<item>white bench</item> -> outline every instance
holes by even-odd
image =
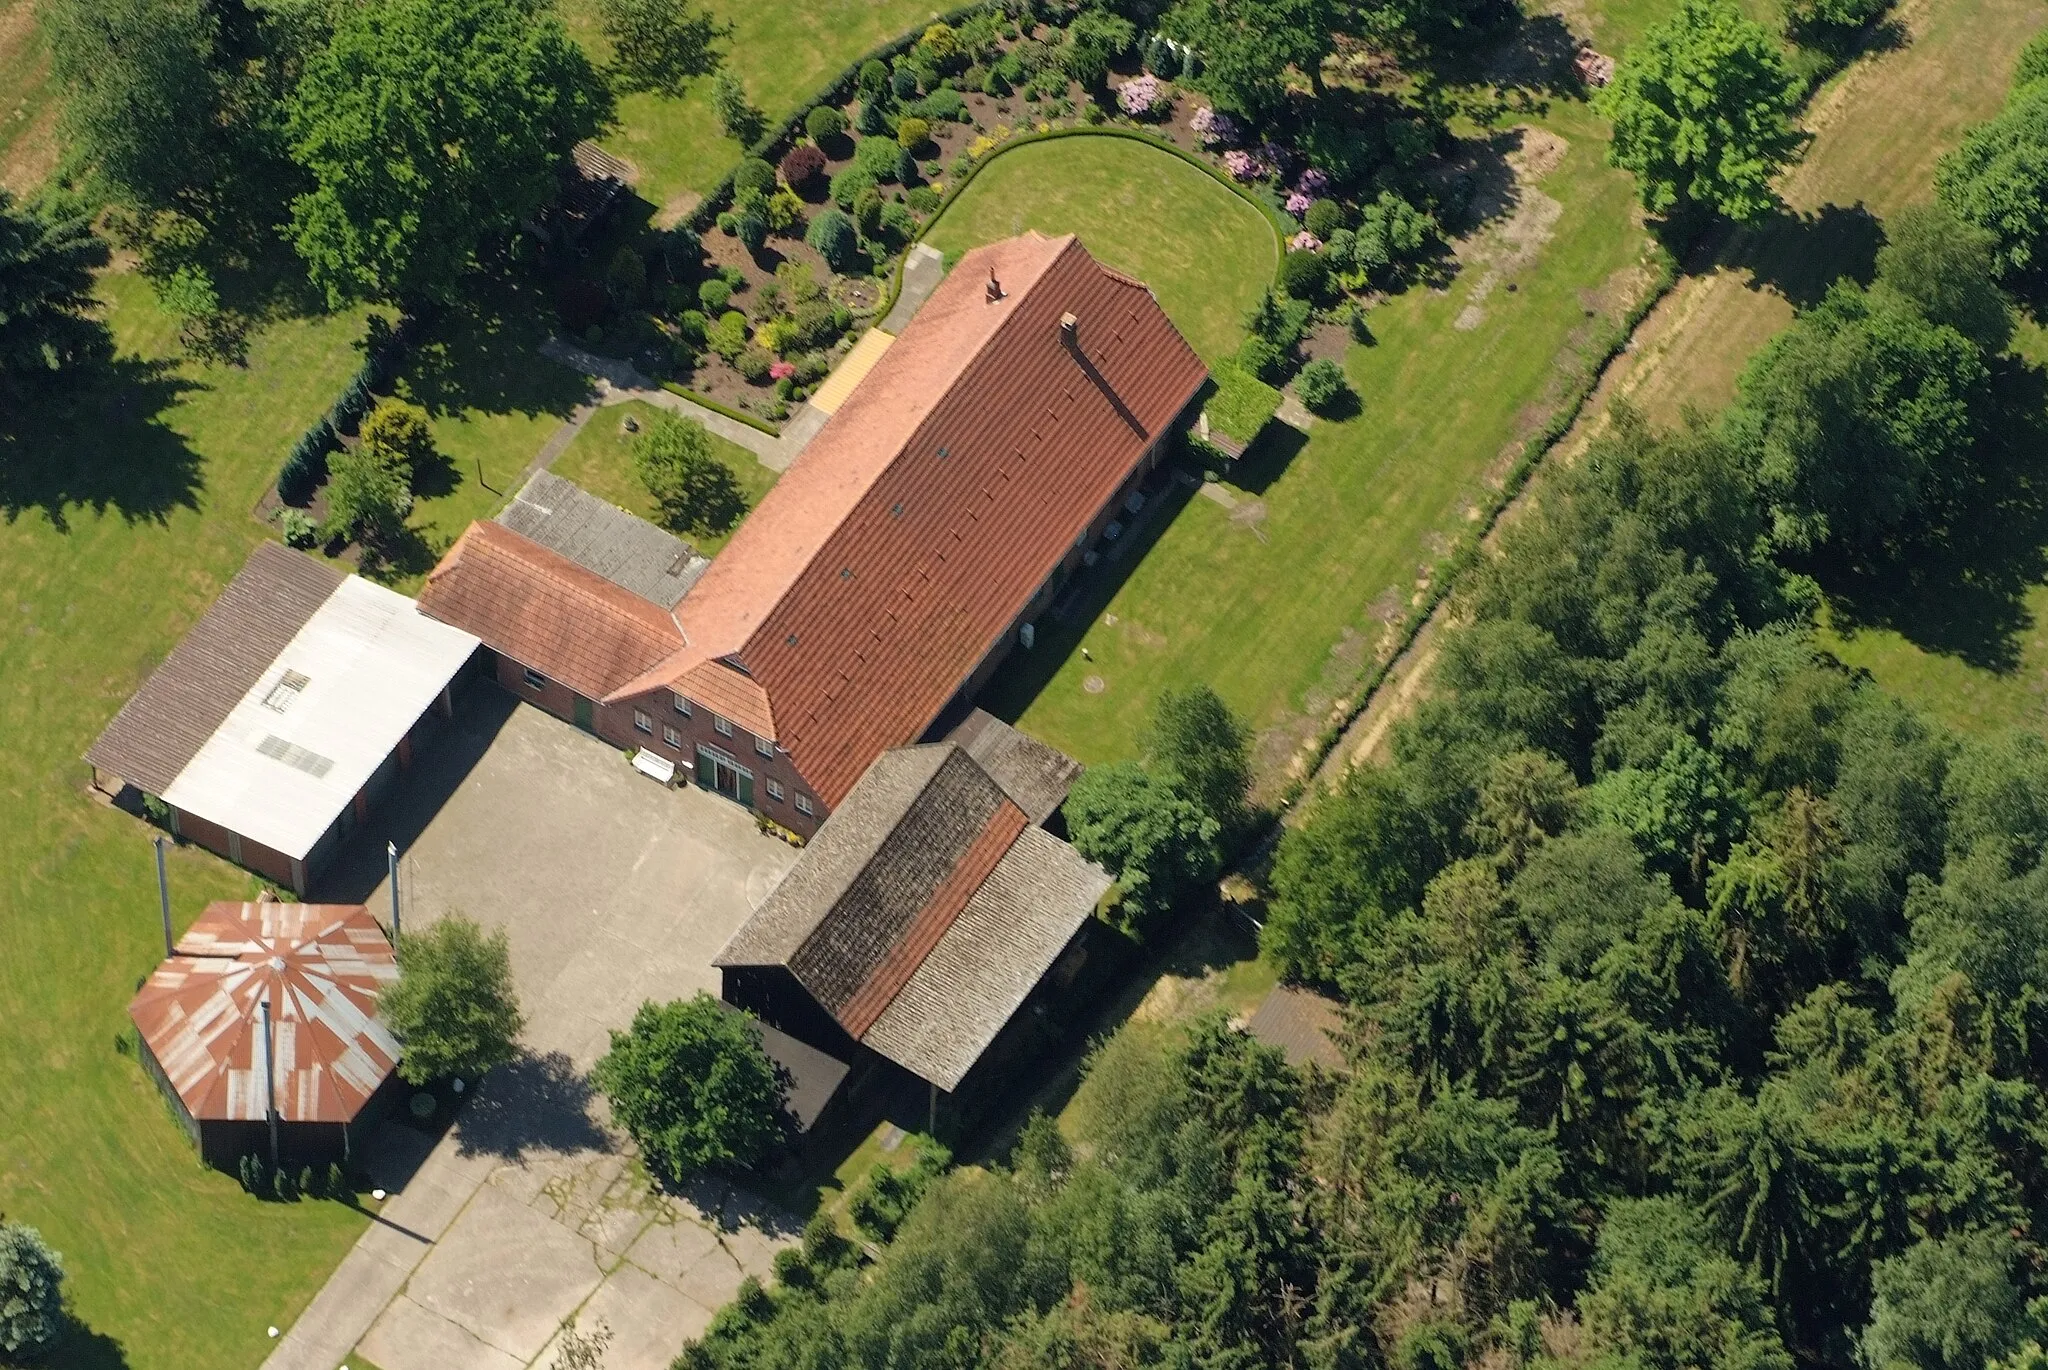
[[[676,769],[675,763],[644,748],[636,752],[632,764],[636,770],[656,780],[666,786],[673,785]]]

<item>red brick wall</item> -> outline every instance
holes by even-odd
[[[754,808],[775,822],[808,839],[826,816],[825,806],[800,778],[787,753],[778,751],[771,756],[760,755],[753,735],[735,723],[730,737],[718,734],[711,709],[694,703],[687,718],[674,710],[672,692],[663,689],[609,706],[600,725],[601,734],[623,747],[641,747],[670,760],[694,765],[698,743],[723,750],[754,775]],[[643,735],[634,728],[633,715],[636,708],[648,714],[652,732]],[[796,811],[795,796],[800,792],[812,797],[813,813],[808,817]],[[782,786],[783,799],[771,799],[765,782],[771,778]],[[664,735],[664,726],[676,728],[682,745],[671,747]],[[694,779],[694,771],[682,770],[679,774]]]

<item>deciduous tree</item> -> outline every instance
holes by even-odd
[[[634,443],[634,463],[642,481],[656,501],[664,524],[679,531],[695,530],[715,534],[730,530],[746,512],[745,498],[732,471],[712,454],[708,435],[700,424],[667,414],[656,420]]]
[[[608,1097],[615,1118],[639,1144],[648,1160],[670,1179],[682,1180],[708,1168],[744,1168],[762,1159],[784,1134],[786,1082],[761,1046],[759,1031],[751,1016],[727,1008],[701,992],[693,998],[664,1004],[642,1003],[628,1030],[610,1033],[610,1048],[593,1069],[593,1079]]]
[[[1075,848],[1116,875],[1119,898],[1117,917],[1126,930],[1135,933],[1171,908],[1178,898],[1201,882],[1213,878],[1217,870],[1219,823],[1168,782],[1154,777],[1132,762],[1090,768],[1077,780],[1066,802],[1065,812]]]
[[[420,1084],[451,1075],[475,1078],[512,1059],[523,1024],[511,971],[508,938],[502,929],[488,934],[474,921],[452,912],[421,932],[404,934],[399,945],[400,973],[398,980],[379,995],[379,1011],[404,1046],[398,1073],[410,1083]]]

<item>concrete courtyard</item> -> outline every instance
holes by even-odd
[[[266,1363],[281,1370],[332,1370],[356,1353],[383,1370],[502,1370],[550,1363],[562,1320],[611,1329],[608,1370],[661,1370],[750,1274],[767,1280],[775,1251],[797,1239],[796,1223],[728,1185],[706,1180],[680,1196],[655,1190],[585,1082],[588,1069],[641,1003],[719,989],[710,958],[787,871],[798,853],[759,832],[745,809],[694,789],[668,791],[636,773],[611,747],[481,682],[472,684],[456,724],[422,758],[313,893],[324,900],[364,901],[388,920],[383,842],[398,841],[404,926],[420,928],[454,910],[507,933],[526,1025],[523,1058],[483,1081],[453,1127],[429,1149],[426,1135],[396,1121],[384,1127],[370,1167],[392,1194],[365,1235]]]

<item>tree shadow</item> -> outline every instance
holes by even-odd
[[[1752,289],[1774,288],[1801,311],[1818,303],[1838,279],[1846,276],[1866,285],[1874,278],[1876,254],[1885,241],[1881,221],[1861,202],[1849,207],[1828,204],[1808,214],[1781,207],[1766,223],[1730,232],[1712,250],[1715,265],[1749,270]]]
[[[70,1370],[127,1370],[130,1364],[122,1344],[118,1339],[89,1327],[73,1313],[66,1312],[64,1319],[65,1325],[60,1340],[40,1364],[66,1367]]]
[[[2048,370],[2008,359],[1997,372],[1994,430],[1980,446],[1981,464],[1971,488],[1942,531],[1913,543],[1906,553],[1868,567],[1823,561],[1813,571],[1829,593],[1835,624],[1847,630],[1865,627],[1892,629],[1923,650],[2004,675],[2021,665],[2021,637],[2034,625],[2027,594],[2048,577],[2048,468],[2040,456],[2048,447]]]
[[[1574,34],[1561,16],[1547,12],[1523,16],[1489,58],[1478,75],[1492,83],[1501,113],[1543,114],[1552,98],[1580,99],[1587,93],[1575,62],[1583,40]]]
[[[400,375],[411,399],[439,417],[469,409],[498,414],[546,414],[565,419],[591,392],[589,380],[540,356],[538,348],[549,337],[554,310],[545,282],[504,277],[481,278],[459,303],[444,309],[411,352]]]
[[[59,532],[69,531],[68,511],[79,506],[101,514],[112,509],[130,522],[164,522],[174,509],[196,509],[202,484],[200,456],[162,417],[165,412],[202,384],[180,375],[176,363],[127,357],[108,361],[82,374],[62,392],[49,390],[0,404],[0,518],[11,524],[26,511],[39,510]]]
[[[580,1151],[611,1152],[615,1145],[613,1137],[592,1118],[590,1110],[595,1094],[590,1082],[561,1051],[540,1054],[524,1051],[515,1060],[491,1072],[480,1085],[454,1124],[457,1147],[462,1156],[485,1155],[516,1161],[533,1151],[568,1153]]]
[[[1526,132],[1519,126],[1460,140],[1457,151],[1434,176],[1459,208],[1446,229],[1458,237],[1474,233],[1493,222],[1510,217],[1521,202],[1521,186],[1509,157],[1522,149]]]

